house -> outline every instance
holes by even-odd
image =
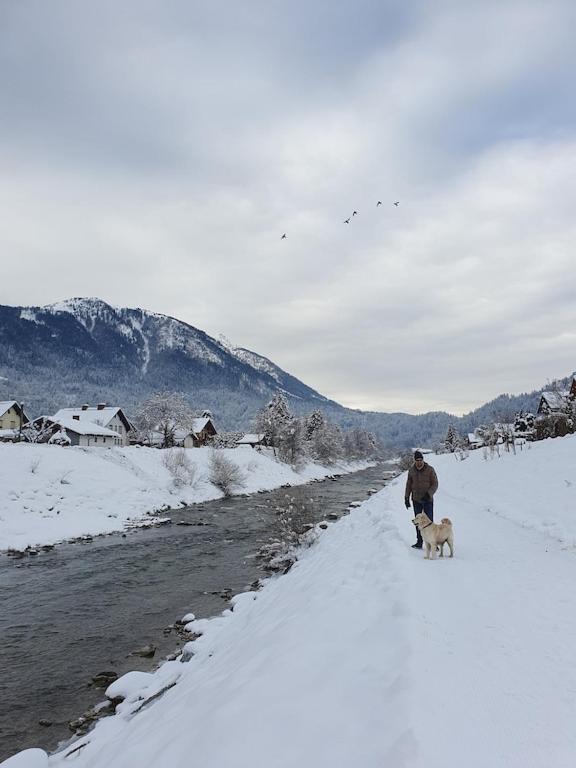
[[[239,445],[248,445],[253,448],[260,446],[265,445],[265,437],[264,433],[248,433],[243,436],[237,443]]]
[[[105,403],[101,403],[94,407],[87,405],[83,405],[77,408],[65,408],[61,409],[51,417],[54,421],[58,422],[62,419],[85,423],[90,423],[104,428],[115,433],[120,439],[119,445],[126,446],[129,444],[129,437],[134,428],[120,407],[114,406],[109,406]]]
[[[191,427],[186,433],[183,440],[183,444],[185,448],[200,447],[207,444],[217,433],[217,431],[210,416],[205,415],[201,417],[193,419]]]
[[[34,428],[45,431],[45,436],[43,441],[51,443],[57,442],[70,444],[74,446],[91,447],[107,447],[122,446],[122,436],[115,431],[86,420],[71,418],[61,418],[41,416],[33,421]]]
[[[484,444],[484,439],[480,436],[474,432],[472,432],[467,434],[467,439],[468,447],[473,450],[482,447]]]
[[[548,415],[553,413],[557,413],[564,410],[569,398],[569,391],[543,391],[539,403],[537,411],[537,415]]]
[[[0,440],[7,441],[13,441],[18,439],[19,434],[21,427],[28,423],[29,419],[26,415],[21,403],[13,401],[0,401]]]

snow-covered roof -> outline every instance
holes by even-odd
[[[17,407],[18,403],[16,401],[12,400],[13,401],[0,401],[0,416],[4,415],[10,408],[16,405]]]
[[[198,434],[204,429],[207,424],[211,419],[206,417],[197,418],[193,419],[191,430],[194,434]]]
[[[80,421],[85,422],[90,422],[102,426],[106,426],[117,415],[121,408],[117,406],[106,406],[102,408],[92,406],[84,409],[80,407],[70,408],[63,408],[56,412],[50,419],[57,421],[61,419],[71,419],[75,416],[78,416]],[[73,420],[78,422],[78,419]]]
[[[563,408],[570,393],[566,391],[543,391],[541,396],[552,410],[559,410]]]
[[[246,433],[238,442],[238,444],[250,444],[257,443],[261,442],[264,438],[264,434],[250,433]]]
[[[70,418],[57,418],[54,416],[49,418],[50,421],[57,424],[66,430],[74,432],[81,435],[99,436],[119,438],[118,433],[105,427],[86,420],[77,420]]]

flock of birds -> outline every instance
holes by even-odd
[[[346,224],[350,224],[351,220],[354,216],[358,215],[358,211],[354,210],[351,215],[351,216],[344,220],[343,223]],[[287,234],[283,233],[280,240],[287,239]],[[393,204],[394,206],[398,207],[400,203],[399,201],[394,201]],[[380,201],[377,201],[376,206],[377,207],[382,205],[382,201],[378,200]]]

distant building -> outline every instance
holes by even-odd
[[[29,419],[21,405],[16,401],[0,401],[0,440],[7,441],[13,441],[18,439],[21,427],[28,423]]]
[[[134,428],[120,407],[116,406],[109,406],[105,403],[101,403],[96,406],[83,405],[76,408],[65,408],[58,410],[51,418],[58,423],[61,419],[70,420],[84,424],[89,423],[105,428],[117,435],[120,439],[119,445],[126,446],[129,444],[129,437]]]
[[[265,444],[265,435],[262,433],[247,433],[238,441],[238,445],[248,445],[254,448],[257,446],[261,446]]]
[[[43,416],[34,420],[33,424],[37,429],[45,431],[45,442],[60,442],[65,445],[67,437],[69,445],[87,447],[106,447],[123,446],[122,438],[117,432],[86,420],[71,418],[60,418]]]
[[[192,423],[191,429],[187,431],[183,439],[183,444],[185,448],[200,447],[205,445],[218,433],[212,421],[211,417],[207,416],[202,417],[195,418]]]
[[[576,375],[573,375],[571,383],[568,389],[564,390],[556,390],[543,391],[541,395],[537,411],[537,415],[548,415],[560,412],[565,410],[567,405],[576,401]]]

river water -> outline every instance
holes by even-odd
[[[330,513],[343,514],[352,502],[366,499],[370,488],[382,489],[389,466],[382,464],[339,478],[247,496],[212,501],[169,512],[173,525],[99,537],[88,543],[64,544],[35,556],[17,560],[0,554],[0,761],[22,749],[36,745],[49,751],[72,735],[67,723],[104,698],[103,691],[90,685],[93,676],[106,669],[122,674],[133,669],[149,670],[185,642],[169,626],[190,611],[199,618],[216,615],[226,608],[226,595],[217,594],[229,589],[232,594],[243,591],[256,579],[266,576],[254,554],[277,533],[277,508],[287,506],[289,496],[306,505],[316,521]],[[129,654],[147,644],[156,645],[156,656],[150,660]],[[38,724],[41,719],[52,723],[48,727]]]

